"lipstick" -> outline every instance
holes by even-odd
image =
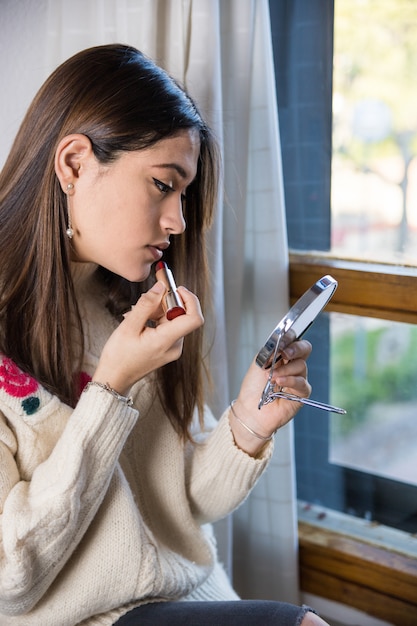
[[[167,264],[160,260],[155,267],[156,273],[155,271],[156,278],[164,283],[167,289],[167,291],[163,298],[162,304],[166,316],[169,321],[181,315],[185,314],[183,303],[177,289],[173,275]]]

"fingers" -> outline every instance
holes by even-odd
[[[168,321],[162,313],[161,301],[166,291],[164,284],[158,281],[153,287],[141,296],[135,306],[124,316],[124,320],[114,331],[104,346],[95,375],[97,380],[106,382],[123,395],[132,385],[150,372],[159,368],[167,363],[178,359],[182,355],[184,336],[201,326],[204,322],[198,298],[186,289],[181,287],[181,295],[187,313]],[[149,324],[149,320],[154,320],[155,324]]]
[[[280,390],[290,394],[292,393],[299,396],[307,398],[311,396],[312,388],[307,379],[301,376],[294,376],[292,377],[281,377],[277,378],[276,383]]]
[[[312,347],[308,341],[304,340],[294,342],[287,347],[283,353],[283,359],[278,362],[273,374],[272,379],[278,387],[283,387],[307,398],[311,393],[311,387],[307,379],[308,375],[308,370],[306,360],[311,353]]]
[[[310,396],[312,389],[307,377],[307,366],[303,360],[299,360],[286,365],[275,371],[272,379],[276,386],[284,388],[288,392],[306,397]]]
[[[150,319],[157,320],[161,322],[166,321],[162,313],[162,301],[166,288],[163,282],[157,281],[148,291],[142,294],[136,304],[132,308],[124,317],[132,322],[133,320],[139,328],[144,326]],[[184,304],[186,315],[175,318],[175,324],[178,329],[184,328],[185,334],[202,325],[204,320],[198,299],[194,294],[184,287],[179,287],[178,289]]]
[[[200,304],[198,298],[190,291],[186,288],[180,285],[177,289],[183,301],[185,308],[186,312],[186,316],[191,316],[193,319],[195,324],[197,324],[196,328],[200,326],[204,323],[204,318],[202,313]]]
[[[238,396],[239,403],[237,407],[240,419],[258,435],[248,442],[248,432],[243,432],[239,427],[239,422],[232,420],[231,425],[236,444],[254,456],[265,442],[259,439],[259,434],[266,437],[273,433],[293,419],[302,406],[301,402],[293,402],[283,398],[279,398],[260,407],[259,403],[262,391],[269,379],[270,370],[261,369],[254,358],[243,380]],[[282,358],[275,364],[272,374],[272,381],[278,387],[283,387],[285,391],[293,395],[306,398],[310,396],[312,389],[307,379],[307,365],[306,361],[312,350],[311,344],[306,339],[290,343],[282,352]],[[262,407],[262,414],[258,411]]]
[[[161,304],[163,296],[166,290],[165,286],[161,281],[157,281],[148,291],[142,294],[136,304],[132,308],[130,312],[125,315],[125,319],[141,328],[147,324],[148,320],[159,318],[162,309]]]
[[[181,336],[184,336],[203,325],[204,319],[198,298],[194,294],[184,287],[179,287],[178,292],[181,297],[184,307],[186,313],[172,319],[167,323],[163,325],[164,331],[169,332],[174,332]]]
[[[312,346],[310,342],[306,340],[298,340],[300,341],[295,341],[288,345],[282,352],[283,358],[289,361],[299,358],[305,359],[308,358],[312,350]]]

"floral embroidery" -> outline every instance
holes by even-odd
[[[3,388],[10,396],[17,398],[24,398],[20,404],[27,415],[32,415],[40,408],[40,399],[32,395],[39,389],[39,384],[35,379],[24,372],[10,359],[5,357],[0,364],[0,388]]]
[[[32,415],[37,412],[41,404],[40,398],[34,395],[39,390],[39,383],[32,377],[20,369],[12,360],[7,357],[3,357],[3,359],[0,363],[0,389],[4,389],[10,396],[17,398],[22,398],[21,405],[24,411],[28,415]],[[79,372],[77,381],[79,396],[92,377],[85,372]]]
[[[35,379],[24,372],[17,367],[12,360],[6,357],[0,365],[0,388],[3,388],[10,395],[17,398],[22,398],[27,396],[36,392],[39,386],[38,382]]]
[[[91,376],[85,372],[81,371],[79,374],[78,381],[78,386],[79,394],[80,396],[82,392],[87,384],[87,383],[91,381]]]
[[[38,409],[40,405],[40,399],[35,396],[30,396],[22,401],[21,405],[27,415],[31,415],[35,413]]]

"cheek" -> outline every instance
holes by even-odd
[[[74,206],[72,216],[73,225],[77,227],[83,239],[91,240],[91,236],[99,237],[103,242],[111,241],[125,243],[147,241],[149,231],[153,229],[158,220],[158,209],[143,187],[135,180],[126,180],[124,177],[106,177],[80,184],[73,198]],[[97,241],[95,245],[100,245]]]
[[[83,189],[77,190],[77,196],[74,200],[74,207],[72,213],[73,221],[82,233],[90,231],[95,228],[100,231],[113,224],[116,211],[112,208],[114,204],[110,193],[106,193],[106,189],[98,184],[95,192],[89,188],[84,191]]]

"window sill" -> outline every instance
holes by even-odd
[[[330,274],[339,282],[338,288],[327,306],[326,310],[368,317],[372,317],[410,323],[417,323],[417,292],[416,285],[417,267],[387,265],[349,260],[337,259],[325,253],[299,253],[291,252],[290,257],[290,294],[292,303],[298,298],[314,283],[323,275]]]
[[[417,622],[417,540],[416,536],[305,503],[299,503],[299,547],[300,585],[302,591],[344,604],[399,626],[415,626]]]

